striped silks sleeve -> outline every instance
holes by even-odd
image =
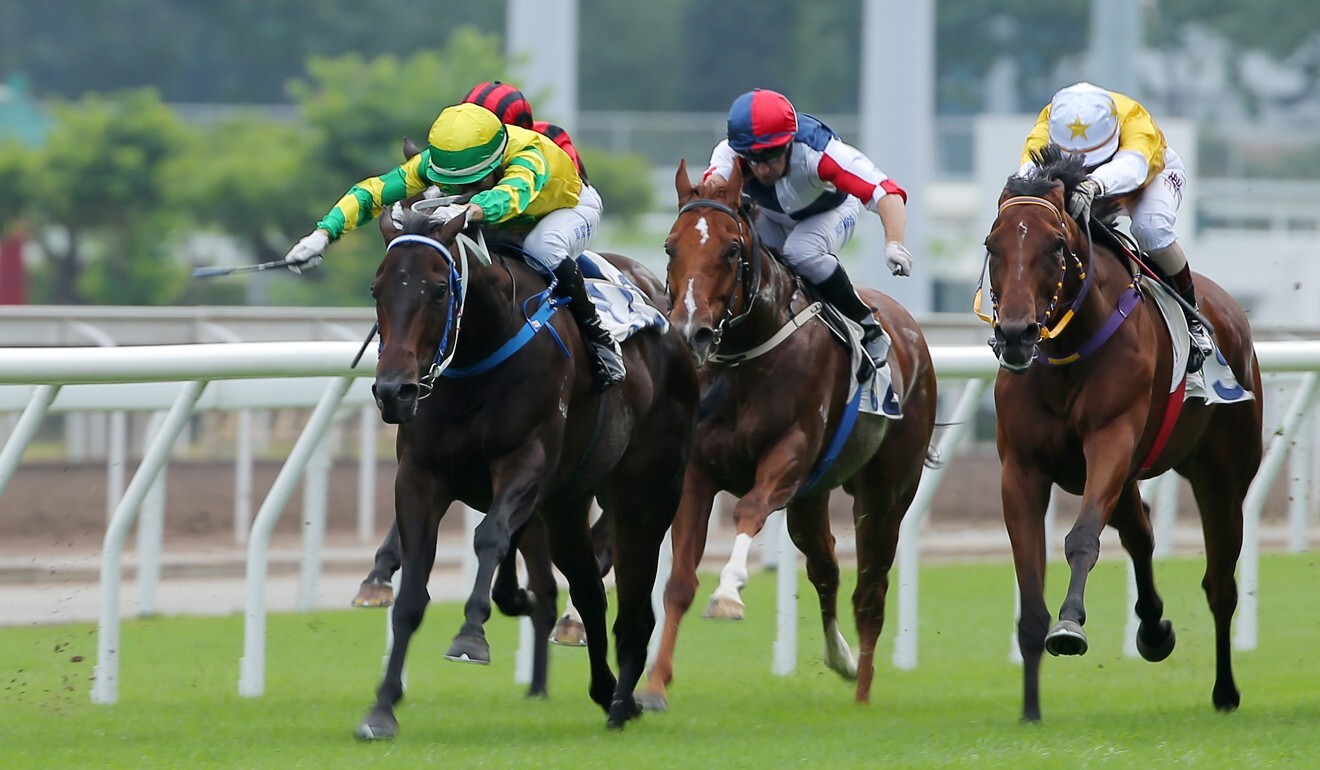
[[[329,233],[332,241],[361,225],[374,219],[386,207],[426,189],[430,184],[420,174],[421,154],[380,176],[365,179],[353,185],[325,216],[317,223],[317,227]]]
[[[496,225],[516,218],[526,211],[538,194],[544,189],[549,178],[548,162],[540,150],[532,145],[524,148],[511,158],[505,167],[504,175],[496,186],[473,197],[472,201],[483,209],[486,221]]]

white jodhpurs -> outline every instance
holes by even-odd
[[[599,228],[603,207],[601,199],[595,188],[588,185],[583,188],[576,206],[551,212],[538,221],[525,238],[523,246],[531,259],[550,273],[566,259],[575,258],[587,249]]]
[[[823,282],[832,274],[839,263],[836,255],[854,234],[862,204],[855,198],[850,196],[837,207],[796,222],[781,215],[770,215],[765,212],[757,219],[758,234],[766,245],[779,249],[785,263],[799,275],[814,285]]]

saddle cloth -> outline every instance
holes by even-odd
[[[1206,359],[1200,371],[1188,374],[1184,399],[1201,398],[1208,404],[1226,404],[1252,400],[1254,396],[1237,381],[1213,338],[1214,354]],[[1148,296],[1154,299],[1169,330],[1173,345],[1174,358],[1169,393],[1175,392],[1185,370],[1191,342],[1186,317],[1182,308],[1168,288],[1156,281],[1144,281],[1144,287]]]
[[[669,323],[666,317],[628,277],[600,255],[587,250],[577,260],[584,277],[588,295],[596,307],[603,327],[620,342],[644,329],[655,328],[661,333],[668,331]]]
[[[850,378],[849,401],[855,396],[858,388],[862,388],[859,411],[863,413],[876,414],[894,420],[902,418],[901,406],[894,389],[892,364],[874,368],[870,377],[860,383],[856,377]],[[824,311],[847,332],[846,346],[849,350],[851,371],[860,371],[869,358],[862,343],[862,330],[859,324],[844,316],[826,302]],[[882,329],[882,344],[887,362],[892,343],[887,329]],[[829,324],[830,328],[837,330],[836,326]]]

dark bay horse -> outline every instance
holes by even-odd
[[[741,205],[742,176],[737,168],[723,189],[695,189],[682,162],[675,177],[680,211],[666,242],[672,323],[689,345],[703,384],[702,416],[672,532],[673,568],[664,596],[666,613],[661,648],[640,697],[647,709],[665,709],[680,621],[694,599],[714,496],[723,489],[741,497],[733,513],[739,535],[707,612],[710,617],[742,617],[740,592],[747,579],[747,548],[772,511],[786,508],[789,534],[806,557],[808,576],[817,590],[826,644],[825,663],[847,679],[856,679],[856,701],[869,701],[875,646],[883,624],[885,598],[901,520],[914,496],[928,456],[936,408],[936,378],[923,334],[911,316],[896,301],[874,290],[861,290],[894,342],[889,358],[902,419],[861,414],[830,470],[812,478],[844,415],[854,371],[848,353],[821,319],[812,317],[813,302],[794,275],[758,242],[751,211]],[[838,566],[828,512],[829,492],[840,485],[853,497],[859,577],[853,600],[861,656],[856,662],[837,625]],[[781,341],[767,345],[783,330]]]
[[[587,630],[591,698],[608,713],[607,725],[618,728],[641,712],[632,692],[644,669],[648,639],[655,622],[650,602],[660,544],[676,510],[695,420],[698,393],[695,372],[682,340],[672,332],[641,331],[623,344],[629,372],[627,381],[599,396],[593,391],[582,339],[572,321],[558,312],[544,276],[518,258],[494,253],[488,265],[455,247],[462,219],[435,226],[425,216],[407,212],[402,233],[390,242],[372,285],[381,343],[373,392],[385,422],[398,424],[395,506],[403,557],[403,576],[393,615],[394,643],[376,699],[355,732],[362,739],[392,738],[398,730],[393,708],[402,696],[401,673],[407,650],[429,600],[426,585],[435,556],[438,524],[455,499],[487,513],[473,539],[479,566],[463,624],[446,656],[489,653],[482,626],[490,613],[491,582],[496,567],[508,554],[511,537],[534,516],[540,517],[554,563],[566,579]],[[606,601],[589,530],[589,505],[595,496],[609,521],[618,600],[615,628],[618,679],[607,662]],[[658,281],[634,261],[612,254],[608,257],[656,302],[663,296]]]
[[[513,534],[513,546],[495,572],[492,588],[492,602],[507,616],[527,616],[531,620],[533,631],[532,668],[528,692],[529,698],[548,695],[548,642],[552,640],[565,644],[585,646],[585,632],[575,612],[567,613],[556,622],[558,589],[542,524],[538,518],[532,516],[522,530]],[[402,564],[398,527],[395,521],[376,552],[372,566],[351,602],[352,607],[377,608],[392,606],[394,599],[392,577]],[[600,563],[600,573],[603,578],[612,567],[606,518],[602,517],[592,525],[593,548]],[[386,246],[400,232],[393,213],[387,210],[379,216],[378,224]],[[465,649],[461,661],[489,664],[489,657],[479,649]],[[519,585],[517,573],[517,555],[522,554],[527,573],[527,587]],[[410,138],[403,139],[403,154],[406,161],[420,151]],[[400,211],[425,197],[420,193],[400,202]]]
[[[1208,561],[1202,582],[1214,619],[1217,662],[1212,697],[1215,708],[1232,711],[1241,701],[1231,670],[1230,625],[1238,601],[1234,573],[1242,542],[1242,504],[1263,455],[1260,375],[1247,318],[1235,301],[1213,281],[1197,274],[1201,310],[1208,319],[1224,361],[1238,382],[1256,396],[1254,400],[1208,406],[1205,399],[1170,400],[1173,360],[1170,334],[1153,302],[1144,295],[1135,270],[1065,213],[1065,200],[1085,173],[1079,160],[1050,148],[1037,158],[1040,172],[1032,178],[1010,178],[1000,198],[998,214],[986,242],[995,345],[1001,366],[995,388],[1003,513],[1012,546],[1021,600],[1018,641],[1024,661],[1023,720],[1040,720],[1039,673],[1042,651],[1073,656],[1086,652],[1084,592],[1088,573],[1098,559],[1101,530],[1113,525],[1133,563],[1137,589],[1137,649],[1146,660],[1160,661],[1173,651],[1175,636],[1155,587],[1152,566],[1153,537],[1148,507],[1141,499],[1137,481],[1173,469],[1190,481],[1200,513]],[[1054,626],[1044,600],[1046,551],[1044,520],[1052,483],[1083,498],[1080,512],[1064,543],[1071,579]]]

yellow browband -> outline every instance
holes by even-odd
[[[1005,209],[1017,205],[1037,205],[1048,209],[1059,221],[1061,226],[1066,230],[1065,221],[1059,209],[1047,199],[1031,196],[1015,196],[1004,201],[998,208],[998,214],[1002,214]],[[1053,328],[1041,328],[1041,339],[1051,339],[1060,335],[1074,316],[1074,311],[1071,307],[1064,314]],[[994,318],[985,314],[981,310],[982,296],[982,289],[978,286],[974,299],[973,313],[988,324],[994,325]],[[1062,289],[1062,281],[1058,288]]]

